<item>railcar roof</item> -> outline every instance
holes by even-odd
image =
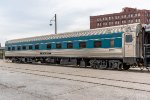
[[[11,40],[6,42],[6,44],[18,43],[25,42],[37,41],[44,40],[56,39],[67,38],[75,37],[86,36],[95,35],[113,33],[124,32],[129,30],[132,31],[136,31],[137,24],[138,26],[139,24],[140,23],[136,23],[134,24],[130,24],[117,26],[107,27],[94,29],[79,31],[72,32],[68,32],[56,34],[47,35],[41,36],[33,37],[18,39]]]

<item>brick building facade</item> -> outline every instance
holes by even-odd
[[[132,8],[126,7],[122,9],[122,12],[118,13],[109,14],[103,15],[94,16],[90,16],[90,29],[105,27],[114,26],[127,24],[138,23],[146,24],[150,24],[150,10],[146,10],[144,9],[142,10],[134,8]]]

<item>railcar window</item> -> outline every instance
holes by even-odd
[[[57,43],[56,45],[56,49],[61,49],[62,47],[61,43]]]
[[[67,43],[67,48],[69,49],[73,48],[73,43]]]
[[[86,48],[86,42],[80,42],[79,44],[79,48]]]
[[[114,46],[114,40],[112,38],[110,41],[110,48],[113,48]]]
[[[51,49],[51,44],[47,44],[47,49]]]
[[[101,41],[94,41],[94,48],[98,48],[101,47],[102,43]]]
[[[29,45],[29,50],[32,50],[33,48],[33,46],[31,45]]]
[[[133,41],[132,35],[126,35],[125,39],[127,44],[128,43],[129,43]]]
[[[16,50],[15,49],[15,47],[12,47],[12,51]]]
[[[11,47],[8,47],[8,51],[11,51]]]
[[[39,44],[36,44],[35,47],[36,50],[40,49],[39,48]]]
[[[21,50],[21,47],[19,46],[18,45],[17,50]]]
[[[22,49],[25,50],[26,50],[26,46],[23,46]]]

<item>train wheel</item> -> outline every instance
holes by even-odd
[[[96,64],[95,69],[99,69],[99,64]]]
[[[127,65],[123,66],[124,71],[125,70],[128,70],[130,67],[130,65]]]
[[[125,64],[121,63],[118,68],[118,70],[121,70],[119,71],[123,70],[124,65]]]
[[[81,59],[79,67],[86,67],[86,63],[83,59],[82,61]]]
[[[97,60],[93,60],[93,62],[92,60],[90,64],[93,69],[99,69],[99,64]]]
[[[16,59],[14,58],[12,58],[12,63],[16,63]]]
[[[99,69],[99,65],[97,64],[95,64],[91,67],[94,69]]]
[[[15,63],[15,60],[12,60],[12,63]]]

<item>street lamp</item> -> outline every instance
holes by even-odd
[[[57,34],[57,17],[55,13],[55,16],[50,20],[50,24],[48,25],[52,26],[53,25],[52,22],[53,20],[55,23],[55,34]]]

